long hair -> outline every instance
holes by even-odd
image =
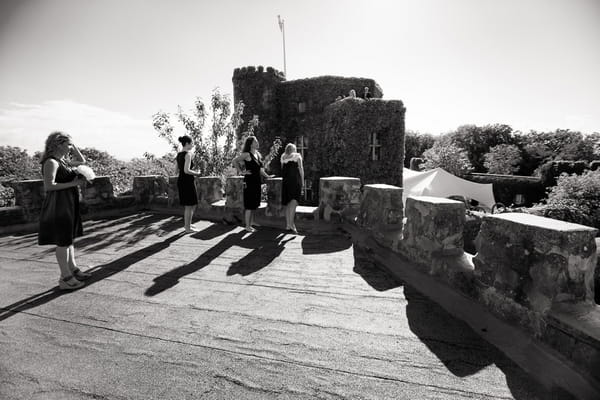
[[[296,146],[292,143],[288,143],[285,148],[285,154],[289,155],[293,153],[297,152]]]
[[[256,137],[251,135],[246,138],[242,151],[243,152],[248,152],[248,154],[251,150],[251,146],[254,141],[258,141]],[[261,158],[260,153],[258,153],[258,157]]]
[[[56,156],[57,150],[62,144],[66,142],[71,141],[71,136],[63,132],[59,131],[55,131],[50,134],[47,138],[45,143],[45,147],[43,155],[41,159],[41,163],[44,163],[48,158]]]

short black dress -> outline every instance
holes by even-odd
[[[83,235],[83,230],[79,204],[79,192],[77,187],[72,187],[64,189],[51,191],[47,191],[42,205],[39,224],[38,241],[38,245],[54,245],[62,247],[66,247],[72,245],[75,238]],[[78,174],[62,160],[52,157],[59,163],[55,179],[55,183],[65,183],[72,182]],[[43,172],[43,164],[46,160],[42,164],[42,174]]]
[[[285,154],[281,156],[282,172],[282,204],[287,205],[292,200],[300,201],[302,187],[301,176],[299,168],[299,164],[302,156],[298,153],[294,153],[288,158],[284,158]]]
[[[244,177],[244,191],[243,196],[244,204],[244,208],[248,210],[255,210],[260,206],[261,194],[261,178],[260,171],[263,165],[261,161],[254,156],[251,151],[249,152],[251,159],[250,161],[245,161],[245,168],[248,173]]]
[[[193,206],[198,204],[198,199],[195,184],[194,176],[189,174],[185,173],[184,169],[186,152],[184,151],[178,153],[176,158],[179,171],[179,174],[177,182],[180,205],[185,206]],[[193,169],[193,163],[190,164],[190,169]]]

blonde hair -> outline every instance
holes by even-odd
[[[71,136],[63,132],[55,131],[50,134],[46,139],[44,152],[41,161],[42,163],[49,158],[55,156],[59,147],[66,142],[71,142]]]
[[[285,148],[285,154],[289,155],[296,152],[297,151],[296,146],[292,143],[288,143]]]

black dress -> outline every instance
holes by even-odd
[[[250,161],[245,161],[245,168],[248,173],[244,177],[244,208],[248,210],[255,210],[260,206],[261,194],[261,179],[260,170],[262,167],[262,162],[253,155],[252,152],[249,152],[251,159]]]
[[[177,182],[180,205],[185,206],[193,206],[198,204],[197,192],[196,191],[194,176],[184,172],[185,158],[187,152],[183,151],[178,153],[176,158],[179,171],[179,174]],[[193,163],[190,164],[190,169],[193,169]]]
[[[287,205],[292,200],[300,201],[302,185],[299,167],[299,163],[301,159],[301,154],[295,153],[290,157],[284,159],[285,154],[281,156],[282,172],[282,204]]]
[[[38,241],[38,245],[56,245],[62,247],[66,247],[72,245],[75,238],[83,235],[83,229],[79,206],[79,192],[77,187],[72,187],[64,189],[51,191],[47,191],[42,205],[39,224]],[[55,179],[55,183],[65,183],[72,182],[78,174],[63,161],[53,157],[59,164]]]

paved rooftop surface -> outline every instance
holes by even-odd
[[[52,248],[36,246],[36,235],[0,236],[0,399],[269,399],[273,398],[332,399],[539,399],[550,398],[518,366],[434,303],[367,262],[344,235],[316,236],[291,235],[268,227],[249,235],[239,227],[197,222],[201,232],[193,235],[181,235],[181,217],[140,214],[117,219],[86,222],[86,235],[76,242],[79,264],[92,266],[93,278],[85,288],[71,294],[57,291],[58,270]]]

